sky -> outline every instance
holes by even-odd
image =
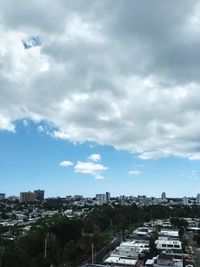
[[[41,0],[0,0],[0,178],[0,191],[10,195],[17,195],[21,192],[40,188],[45,190],[47,196],[62,196],[78,194],[89,196],[108,191],[113,195],[135,195],[160,196],[163,191],[170,197],[196,196],[200,191],[200,74],[200,2],[192,0],[155,0],[151,1],[139,0],[76,0],[72,1],[62,0],[53,1]]]

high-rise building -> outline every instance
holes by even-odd
[[[162,200],[166,200],[166,193],[164,192],[162,192],[161,196]]]
[[[196,203],[199,204],[200,204],[200,194],[198,192],[196,199]]]
[[[106,201],[106,194],[96,194],[96,200],[103,202]]]
[[[102,201],[104,199],[103,194],[96,194],[96,200],[101,200]]]
[[[103,202],[109,202],[110,198],[110,192],[106,192],[105,194],[96,194],[96,200]]]
[[[185,195],[183,198],[183,205],[188,205],[188,199]]]
[[[35,199],[40,201],[44,200],[44,195],[45,191],[43,190],[37,189],[39,190],[34,190],[35,198]]]
[[[20,201],[21,203],[28,202],[34,202],[36,200],[35,195],[35,193],[28,191],[30,192],[21,192],[20,195]]]
[[[110,192],[106,192],[106,200],[107,202],[110,201]]]
[[[0,193],[0,200],[4,200],[5,198],[5,193]]]

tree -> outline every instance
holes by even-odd
[[[153,233],[150,237],[149,244],[149,249],[150,247],[149,252],[149,257],[151,257],[151,258],[158,255],[158,250],[157,250],[155,241],[157,240],[158,236],[158,234],[157,233]]]
[[[188,222],[186,220],[175,217],[174,217],[170,219],[170,221],[173,226],[174,227],[179,229],[179,230],[183,228],[185,229],[188,225]]]

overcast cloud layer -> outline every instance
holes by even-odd
[[[73,1],[59,0],[55,1],[39,0],[5,0],[0,0],[0,130],[15,131],[15,120],[27,118],[36,122],[47,121],[57,130],[48,131],[52,136],[76,142],[88,140],[103,144],[108,144],[120,149],[124,149],[138,154],[140,158],[145,159],[167,156],[181,156],[193,159],[200,159],[200,21],[200,6],[199,1],[177,0],[173,1],[163,0],[144,1],[140,0]],[[42,45],[25,49],[21,40],[28,40],[33,36],[40,36]]]

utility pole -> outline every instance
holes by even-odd
[[[94,254],[93,256],[94,252],[94,246],[92,241],[92,264],[94,264]]]
[[[45,243],[44,254],[44,258],[46,261],[47,255],[47,247],[48,237],[48,233],[47,233],[45,239]]]
[[[110,223],[111,233],[111,237],[113,235],[112,230],[112,225],[113,227],[112,223],[112,219],[111,217]]]
[[[84,228],[82,228],[81,241],[81,246],[83,249],[83,242],[84,232]]]
[[[5,247],[1,247],[0,260],[0,267],[2,266],[1,263],[2,265],[3,252],[4,254]]]

